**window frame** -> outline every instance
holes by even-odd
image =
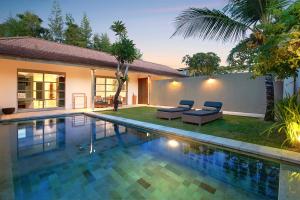
[[[95,98],[97,96],[97,92],[104,92],[105,96],[104,99],[107,100],[107,93],[116,92],[114,91],[108,91],[106,86],[108,85],[113,86],[113,84],[107,84],[107,79],[113,79],[117,81],[115,77],[110,76],[106,76],[96,75],[95,78],[94,83],[95,81],[94,94]],[[125,84],[125,90],[122,89],[120,93],[125,92],[126,96],[125,95],[126,101],[126,102],[122,104],[127,105],[128,105],[128,81],[126,81]],[[97,84],[97,78],[103,78],[105,79],[104,84]],[[97,85],[100,85],[104,86],[104,91],[97,91]],[[124,85],[123,86],[124,88]]]
[[[16,72],[17,78],[16,82],[17,84],[16,99],[16,103],[18,112],[23,112],[41,110],[50,110],[65,109],[66,103],[66,83],[67,77],[65,72],[48,71],[40,70],[29,69],[25,69],[19,68],[21,69],[17,69],[17,74]],[[42,96],[41,100],[43,105],[42,108],[19,108],[19,101],[28,102],[32,102],[37,99],[33,97],[33,92],[42,92]],[[43,79],[41,80],[43,81],[19,81],[19,73],[22,73],[20,72],[29,73],[35,73],[42,74]],[[38,82],[42,83],[42,90],[20,90],[19,87],[19,82],[22,83],[31,83],[33,88],[33,84]],[[51,99],[45,98],[45,93],[51,91],[49,90],[45,90],[45,83],[55,83],[56,85],[55,94],[56,92],[56,97],[55,99]],[[55,82],[53,82],[45,81],[45,74],[49,74],[60,75],[64,77],[64,82],[59,81]],[[56,100],[58,106],[45,108],[45,101],[49,101],[50,100]],[[18,95],[21,92],[25,93],[28,92],[32,92],[32,97],[30,98],[19,98]],[[60,92],[61,94],[63,91],[64,98],[57,98]],[[59,86],[61,84],[65,85],[64,86],[64,90],[61,90]],[[59,106],[59,101],[64,101],[63,106]]]

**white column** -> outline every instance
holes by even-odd
[[[151,103],[150,101],[151,97],[150,94],[151,96],[151,84],[152,80],[151,82],[151,76],[148,75],[147,79],[148,78],[147,82],[148,86],[148,105],[152,104]]]
[[[95,101],[95,94],[94,96],[95,90],[95,71],[96,71],[95,69],[91,69],[91,80],[92,78],[91,83],[91,107],[92,111],[94,111]]]

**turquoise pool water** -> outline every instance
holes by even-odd
[[[163,134],[149,132],[131,127],[127,127],[82,115],[75,115],[55,118],[30,120],[0,124],[0,144],[1,172],[0,190],[2,199],[108,199],[244,199],[296,199],[300,184],[300,170],[298,166],[294,166],[245,155],[195,142],[176,138]]]

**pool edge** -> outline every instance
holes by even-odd
[[[261,156],[298,165],[300,165],[300,153],[282,149],[260,145],[250,143],[231,139],[214,136],[197,132],[190,131],[164,126],[146,122],[120,117],[104,114],[92,112],[84,112],[83,114],[87,115],[91,117],[99,118],[101,119],[114,121],[118,123],[128,124],[147,129],[157,131],[163,132],[171,134],[182,137],[188,138],[202,142],[207,143],[218,146],[232,149]]]

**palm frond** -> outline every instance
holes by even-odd
[[[272,10],[277,9],[282,9],[290,4],[290,0],[229,0],[228,4],[224,7],[223,11],[228,14],[235,20],[237,20],[250,26],[257,23],[258,22],[266,22],[271,19],[270,18],[269,16],[272,12]]]
[[[183,35],[184,38],[191,37],[199,37],[203,39],[210,39],[228,41],[228,40],[235,41],[244,37],[247,31],[250,27],[238,21],[233,19],[228,16],[223,12],[215,9],[211,10],[206,8],[202,9],[198,8],[189,8],[181,13],[175,20],[176,30],[172,36],[177,35]]]

